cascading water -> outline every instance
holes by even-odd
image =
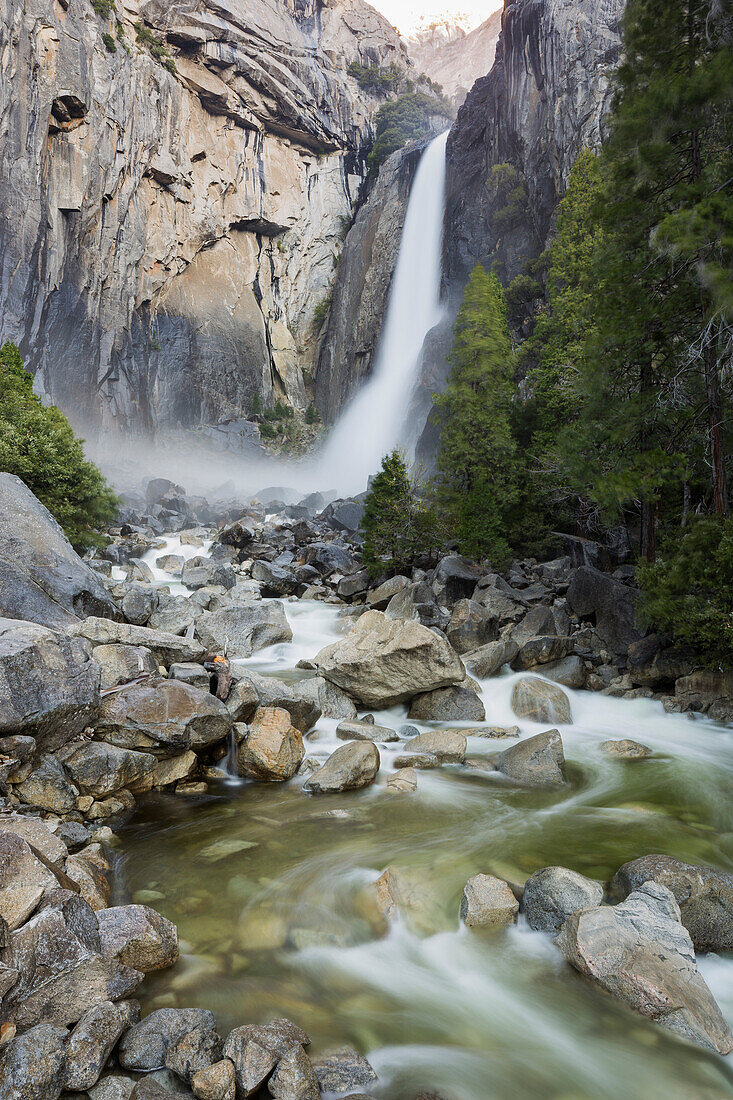
[[[422,156],[411,191],[396,268],[373,375],[354,398],[332,431],[317,462],[322,485],[336,484],[350,492],[364,490],[369,476],[378,470],[382,457],[396,446],[406,443],[404,432],[405,413],[414,387],[425,336],[440,321],[442,313],[440,295],[443,216],[444,210],[446,132],[432,141]]]

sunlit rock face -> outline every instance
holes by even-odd
[[[364,158],[376,106],[346,73],[349,63],[408,66],[397,32],[363,0],[127,0],[110,19],[97,15],[88,0],[0,0],[0,311],[3,337],[18,342],[42,392],[86,428],[151,432],[210,423],[248,413],[254,393],[306,405],[305,377],[314,367],[318,334],[313,312],[329,292],[344,232],[365,175]],[[133,23],[142,20],[171,53],[176,71],[170,72],[137,37]]]

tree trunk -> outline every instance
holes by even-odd
[[[716,514],[724,519],[728,517],[728,496],[725,458],[721,436],[721,427],[722,415],[718,367],[714,344],[712,338],[706,342],[704,352],[706,393],[707,397],[714,505]]]

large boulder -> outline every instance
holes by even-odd
[[[181,575],[182,583],[187,587],[194,590],[211,586],[220,586],[227,590],[233,588],[236,583],[236,575],[231,565],[204,557],[194,557],[186,561],[183,566]]]
[[[34,736],[40,750],[53,751],[82,731],[95,719],[99,708],[100,668],[90,656],[89,646],[82,641],[33,623],[4,618],[0,622],[0,735],[19,734]]]
[[[63,814],[71,812],[76,808],[76,800],[79,795],[79,790],[69,780],[60,762],[55,755],[47,754],[42,756],[39,762],[25,780],[15,786],[15,792],[23,803],[51,812]]]
[[[19,980],[3,999],[0,1011],[4,1020],[12,1020],[20,1030],[44,1022],[61,1027],[76,1023],[88,1009],[105,1000],[115,1001],[129,996],[142,981],[142,973],[103,955],[97,918],[91,907],[79,896],[60,889],[47,891],[42,906],[28,922],[10,934],[9,943],[0,953],[0,963],[19,972]]]
[[[472,688],[460,684],[438,689],[418,695],[412,700],[407,718],[420,721],[442,721],[446,722],[463,721],[483,721],[485,717],[485,709],[481,699]]]
[[[158,760],[151,754],[120,747],[102,742],[93,741],[67,745],[59,754],[65,769],[77,787],[96,798],[102,798],[124,788],[133,789],[155,770]]]
[[[208,650],[226,651],[231,658],[247,658],[254,652],[275,644],[292,641],[292,633],[281,603],[275,601],[246,603],[237,602],[219,610],[207,611],[197,620],[196,635]]]
[[[431,730],[412,738],[406,742],[405,748],[409,754],[427,754],[436,758],[439,762],[452,763],[462,763],[465,759],[467,747],[466,735],[456,730]]]
[[[348,636],[322,649],[314,660],[315,667],[326,678],[369,707],[383,708],[411,698],[417,694],[462,682],[465,678],[465,670],[458,656],[446,640],[419,623],[411,620],[390,620],[382,612],[370,611],[361,616]]]
[[[232,717],[224,704],[210,694],[175,680],[162,680],[156,683],[130,685],[103,700],[96,728],[97,734],[113,745],[128,749],[142,750],[158,756],[171,756],[182,750],[206,748],[225,739],[232,727]]]
[[[75,634],[90,641],[94,646],[116,644],[146,647],[163,664],[168,666],[176,662],[189,662],[198,660],[205,654],[204,646],[194,639],[185,638],[147,627],[115,622],[105,618],[89,617],[72,629]]]
[[[545,867],[532,874],[525,883],[522,901],[522,910],[532,930],[557,934],[568,916],[580,909],[600,905],[604,895],[603,884],[564,867]]]
[[[41,1024],[12,1039],[0,1052],[0,1095],[5,1100],[56,1100],[64,1085],[64,1075],[66,1060],[65,1041],[68,1035],[67,1029]]]
[[[142,675],[158,673],[158,665],[150,650],[144,647],[114,644],[95,647],[94,660],[99,664],[101,671],[101,680],[100,685],[102,689],[118,686],[136,679]]]
[[[124,1070],[146,1072],[164,1069],[168,1049],[176,1045],[187,1034],[196,1028],[209,1032],[216,1032],[216,1022],[212,1011],[193,1008],[187,1009],[162,1008],[152,1012],[140,1022],[128,1030],[121,1040],[118,1051],[119,1064]]]
[[[582,909],[569,915],[555,941],[565,957],[575,968],[632,1008],[685,1038],[719,1054],[727,1054],[733,1050],[733,1035],[709,989],[698,970],[690,936],[680,921],[680,910],[671,892],[657,883],[647,882],[620,904]]]
[[[64,1088],[69,1091],[86,1091],[96,1084],[111,1052],[122,1033],[139,1020],[140,1010],[136,1002],[123,1001],[118,1003],[104,1001],[88,1010],[77,1023],[67,1043]]]
[[[397,619],[409,619],[417,621],[430,628],[446,629],[449,621],[449,613],[439,607],[433,589],[427,584],[423,582],[418,582],[404,587],[394,594],[387,605],[385,612],[388,618]]]
[[[49,512],[19,478],[9,473],[0,473],[0,615],[53,627],[63,627],[81,617],[92,615],[118,617],[117,608],[95,572],[76,554],[62,529]]]
[[[410,579],[404,576],[397,575],[384,582],[368,593],[366,601],[367,605],[370,609],[384,611],[394,596],[406,588],[410,586]]]
[[[284,709],[289,713],[292,724],[303,733],[310,731],[321,716],[322,710],[316,698],[316,693],[312,690],[303,690],[304,682],[285,682],[272,677],[262,676],[248,669],[234,668],[233,673],[237,680],[227,699],[227,706],[236,722],[249,722],[258,706]]]
[[[193,600],[184,595],[173,594],[159,591],[156,607],[152,611],[147,621],[148,628],[173,635],[185,635],[196,620],[200,610]]]
[[[0,917],[11,931],[19,927],[35,910],[46,889],[53,888],[58,884],[54,875],[34,854],[27,840],[20,836],[10,833],[0,833]]]
[[[441,560],[435,570],[432,583],[432,587],[438,603],[443,607],[452,608],[455,603],[462,599],[471,597],[481,576],[483,571],[473,563],[456,555],[449,555]]]
[[[496,640],[496,622],[484,606],[471,599],[461,599],[455,605],[446,632],[448,639],[455,650],[461,655],[472,651],[487,643]]]
[[[512,689],[511,706],[517,717],[538,723],[553,722],[569,725],[572,721],[572,713],[569,700],[560,687],[532,677],[524,677],[517,681]]]
[[[331,793],[365,787],[375,781],[380,765],[380,755],[376,745],[371,742],[358,741],[346,743],[334,751],[324,764],[304,785],[304,791],[315,794]]]
[[[272,707],[259,707],[238,748],[237,763],[239,774],[264,782],[280,782],[293,778],[305,756],[302,734],[293,726],[288,710]]]
[[[618,871],[611,882],[611,892],[615,897],[623,898],[650,880],[664,886],[671,891],[680,908],[682,922],[689,932],[697,951],[733,951],[733,874],[702,865],[692,865],[666,855],[650,854],[624,864]]]
[[[496,762],[497,769],[504,775],[525,786],[537,788],[552,788],[562,785],[564,781],[563,769],[565,761],[562,740],[557,730],[551,730],[523,740],[501,753]]]
[[[645,632],[637,625],[635,611],[638,593],[634,590],[592,567],[584,566],[574,572],[566,598],[571,610],[581,619],[594,618],[595,628],[603,643],[614,653],[625,654],[631,644],[639,640]]]
[[[512,662],[512,668],[516,670],[526,670],[561,660],[570,655],[573,651],[575,643],[572,638],[553,635],[532,637],[522,643],[517,654]]]
[[[177,927],[156,911],[145,905],[133,904],[100,909],[97,913],[102,953],[106,956],[144,973],[148,973],[169,967],[177,961],[179,955]]]
[[[512,638],[504,638],[485,644],[462,657],[468,673],[480,679],[492,677],[506,664],[512,662],[518,651],[517,643]]]

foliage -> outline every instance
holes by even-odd
[[[331,290],[317,303],[314,309],[313,316],[314,325],[318,331],[322,328],[329,315],[333,299],[333,290]]]
[[[116,43],[114,37],[108,32],[104,32],[102,35],[102,40],[108,52],[112,53],[116,53]]]
[[[418,556],[431,553],[440,543],[441,537],[437,515],[417,478],[411,480],[405,456],[399,450],[395,450],[383,458],[380,471],[373,478],[366,497],[362,528],[364,535],[363,562],[372,577],[388,572],[409,571]]]
[[[278,400],[273,407],[264,412],[264,420],[272,422],[278,422],[294,418],[294,411],[292,407]]]
[[[385,97],[399,91],[404,79],[402,71],[393,65],[383,69],[377,65],[363,65],[355,61],[348,65],[347,73],[354,78],[362,89],[378,96]]]
[[[477,265],[469,279],[455,325],[450,374],[445,391],[433,400],[442,417],[441,440],[438,458],[439,482],[439,499],[451,531],[458,542],[461,552],[477,559],[489,558],[498,566],[508,557],[507,522],[510,509],[517,501],[518,461],[510,424],[513,383],[513,360],[504,295],[497,277]]]
[[[269,423],[266,422],[260,425],[260,437],[267,440],[272,440],[276,439],[278,435],[278,431],[276,427]]]
[[[153,58],[165,67],[172,75],[176,75],[176,66],[165,43],[150,29],[141,22],[136,22],[134,26],[138,43],[146,47]]]
[[[499,237],[505,233],[530,220],[527,184],[515,167],[507,163],[501,163],[492,167],[488,183],[488,187],[494,210],[492,223],[495,234]]]
[[[451,117],[452,110],[446,101],[422,92],[408,92],[382,105],[376,115],[376,140],[368,159],[370,167],[374,170],[378,169],[387,157],[410,142],[422,140],[433,134],[433,122],[436,116]]]
[[[311,425],[316,424],[320,422],[320,416],[316,407],[312,400],[307,407],[305,415],[305,423]]]
[[[523,324],[531,307],[535,302],[543,297],[543,289],[541,283],[535,278],[527,273],[521,273],[514,278],[505,290],[508,318],[511,324],[518,328]]]
[[[91,0],[92,6],[96,14],[104,18],[109,18],[115,9],[113,0]]]
[[[710,518],[698,518],[680,538],[669,539],[656,564],[642,564],[636,572],[642,593],[641,604],[643,618],[648,625],[672,638],[675,643],[689,646],[705,665],[730,667],[733,660],[733,523]]]
[[[52,513],[77,549],[104,544],[99,531],[114,520],[119,503],[98,469],[85,458],[81,440],[76,438],[67,420],[56,407],[44,407],[32,388],[32,377],[25,369],[18,347],[6,341],[0,348],[0,470],[17,475]]]
[[[254,416],[260,416],[262,411],[261,400],[259,395],[256,391],[253,395],[251,403],[251,414]]]

